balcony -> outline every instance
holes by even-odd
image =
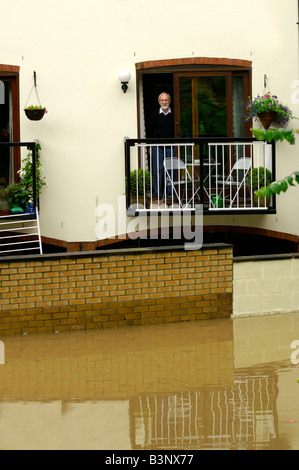
[[[199,204],[203,214],[254,213],[276,213],[275,197],[261,199],[255,196],[255,192],[275,179],[275,144],[248,138],[189,138],[187,139],[125,139],[126,198],[127,212],[129,216],[148,214],[152,212],[166,213],[180,211],[194,211]],[[161,176],[157,176],[159,169]]]

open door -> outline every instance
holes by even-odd
[[[14,76],[10,77],[2,76],[0,75],[0,142],[19,142],[20,137],[19,128],[19,112],[18,89],[17,77]],[[20,167],[20,152],[19,148],[12,148],[7,146],[0,146],[0,186],[6,186],[11,183],[18,180],[18,176],[17,172]]]
[[[244,99],[244,77],[241,75],[234,75],[230,72],[200,72],[198,73],[178,73],[174,75],[174,85],[176,100],[176,137],[245,137],[245,125],[243,105]]]

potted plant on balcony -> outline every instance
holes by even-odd
[[[41,106],[42,105],[38,106],[30,105],[24,109],[26,115],[28,119],[35,121],[41,120],[47,111],[45,107]]]
[[[271,95],[270,93],[266,93],[262,96],[258,96],[252,99],[249,98],[247,103],[245,105],[245,121],[247,122],[253,118],[260,121],[266,130],[272,125],[281,128],[285,128],[291,119],[296,119],[293,115],[291,110],[287,106],[282,104],[275,95]]]
[[[32,212],[33,188],[33,174],[32,157],[30,152],[22,161],[22,168],[18,171],[21,181],[12,183],[5,188],[5,192],[10,206],[11,213]],[[42,176],[41,171],[42,169],[40,161],[39,150],[41,149],[40,144],[36,144],[36,189],[37,197],[42,189],[46,184],[45,177]]]
[[[130,171],[130,187],[131,205],[136,203],[144,205],[147,207],[149,203],[150,194],[151,180],[151,176],[149,171],[141,169],[137,170]]]
[[[272,175],[271,171],[267,168],[260,166],[249,171],[248,176],[247,182],[247,186],[253,195],[253,203],[256,207],[260,206],[261,198],[255,193],[261,188],[267,186],[271,183],[272,179]],[[266,206],[270,205],[269,204],[269,198],[266,199]]]
[[[9,211],[10,207],[9,204],[7,191],[6,187],[0,187],[0,216],[7,215],[9,215]]]
[[[10,209],[11,214],[16,214],[25,212],[25,208],[28,203],[29,195],[27,189],[21,182],[17,183],[15,182],[7,186],[6,191]]]

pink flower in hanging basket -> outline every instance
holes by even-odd
[[[28,110],[45,110],[45,113],[49,112],[46,109],[46,107],[34,105],[31,105],[26,107],[23,109]]]

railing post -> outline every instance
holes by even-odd
[[[275,181],[276,179],[276,146],[274,141],[271,143],[272,147],[272,181]],[[272,195],[272,206],[275,211],[276,211],[276,194]]]
[[[33,205],[34,209],[39,209],[39,199],[37,193],[36,171],[36,170],[36,143],[35,143],[30,146],[27,147],[32,150],[32,168],[33,186]]]
[[[203,166],[204,160],[204,144],[202,140],[200,140],[199,143],[199,150],[200,170],[200,201],[203,206],[204,204],[204,164]]]
[[[126,207],[129,208],[130,204],[130,195],[131,191],[130,176],[130,146],[127,138],[124,139],[125,160],[125,176],[126,182],[125,180],[126,196]]]

